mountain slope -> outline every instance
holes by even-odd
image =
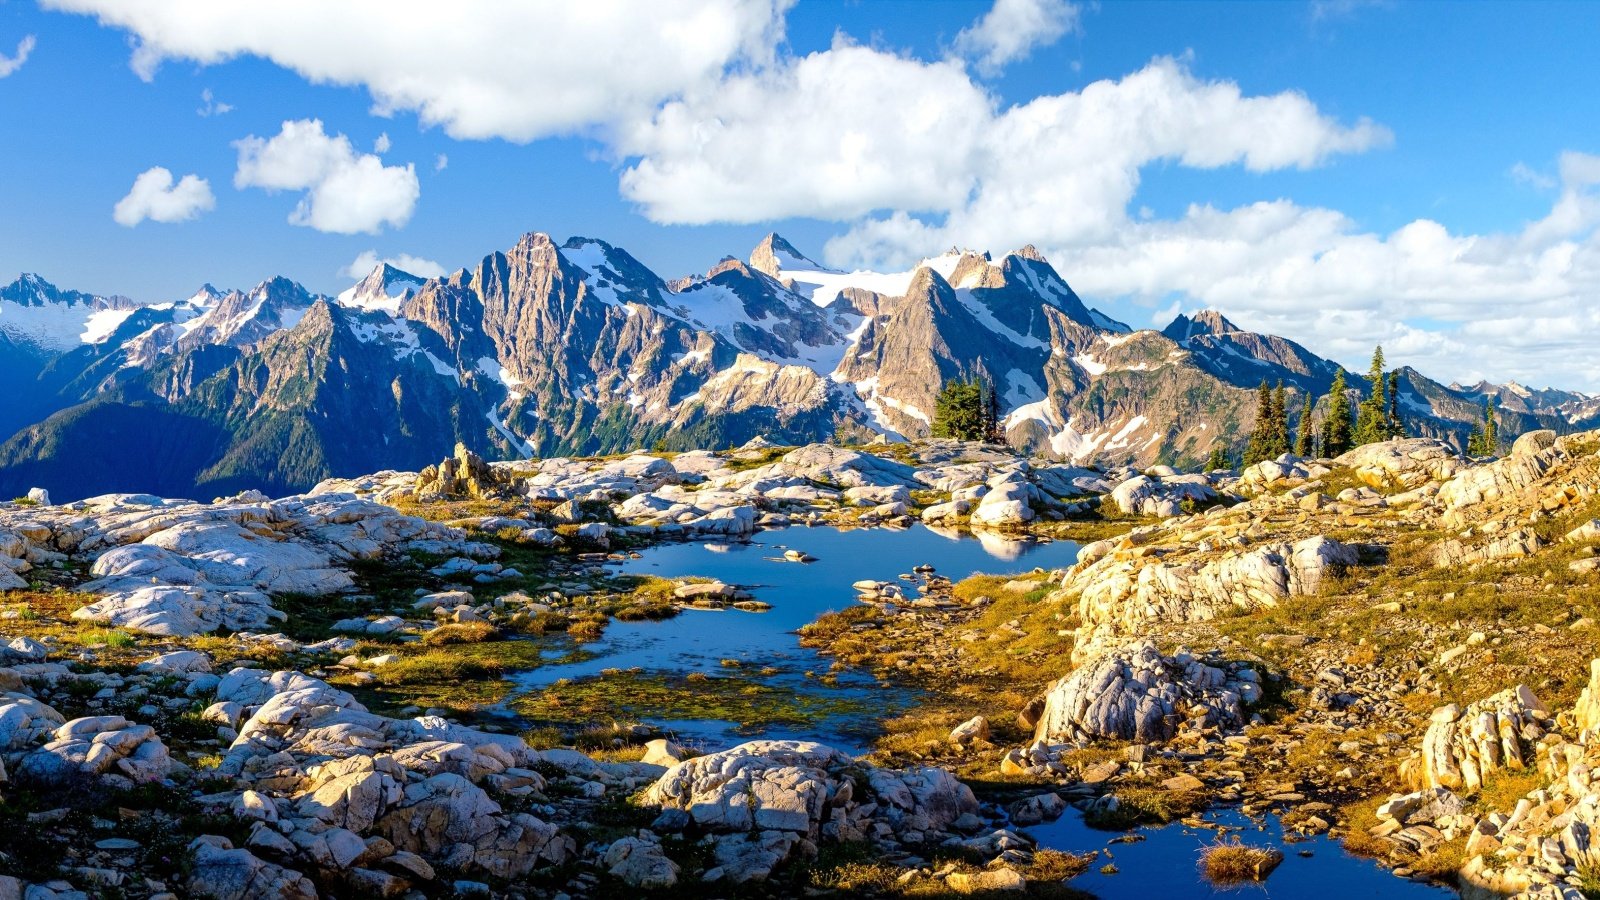
[[[442,278],[421,278],[384,264],[333,299],[277,277],[244,292],[206,287],[183,301],[144,306],[62,290],[30,275],[0,290],[0,375],[11,388],[0,401],[0,425],[15,433],[0,446],[0,494],[40,485],[65,499],[116,487],[205,496],[253,487],[276,492],[304,489],[324,477],[424,465],[459,441],[489,457],[613,452],[658,444],[674,449],[739,445],[755,437],[794,444],[833,437],[900,439],[927,435],[940,385],[952,378],[984,377],[996,385],[1011,443],[1078,462],[1198,464],[1219,444],[1237,452],[1253,423],[1257,383],[1284,381],[1295,419],[1313,398],[1324,398],[1338,366],[1291,340],[1244,331],[1213,310],[1180,316],[1162,331],[1131,329],[1086,304],[1032,246],[1001,255],[953,250],[900,273],[844,272],[821,266],[778,235],[768,235],[743,261],[727,257],[704,273],[668,281],[604,240],[530,235]],[[1567,429],[1600,413],[1600,402],[1585,395],[1508,385],[1446,386],[1404,368],[1400,401],[1412,433],[1462,440],[1481,417],[1484,397],[1497,397],[1507,437],[1535,428]],[[1354,394],[1365,393],[1365,382],[1347,373]]]

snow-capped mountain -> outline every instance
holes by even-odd
[[[895,440],[927,434],[939,388],[947,379],[983,376],[996,385],[1012,443],[1077,461],[1197,463],[1217,444],[1241,446],[1254,415],[1256,383],[1281,380],[1291,389],[1293,415],[1325,391],[1338,367],[1290,340],[1243,331],[1214,311],[1181,316],[1163,331],[1133,329],[1084,304],[1061,275],[1031,246],[999,255],[954,249],[902,272],[841,272],[816,263],[778,235],[769,235],[743,260],[727,257],[702,274],[665,280],[622,249],[589,237],[557,242],[538,232],[447,276],[424,279],[384,264],[336,297],[319,296],[282,277],[241,292],[204,287],[186,300],[145,306],[65,291],[28,277],[0,291],[0,335],[32,335],[26,347],[0,347],[21,401],[0,408],[12,437],[0,447],[0,492],[41,485],[65,497],[132,487],[167,493],[302,489],[325,476],[428,464],[459,440],[490,456],[614,451],[663,443],[674,449],[740,444],[758,435],[778,444],[834,438]],[[1405,369],[1400,399],[1416,432],[1460,437],[1480,417],[1483,388],[1446,387]],[[1526,410],[1504,401],[1505,432],[1572,424],[1567,412],[1592,401],[1582,395],[1530,392]]]
[[[137,308],[133,301],[121,296],[104,297],[59,288],[35,274],[23,274],[14,281],[0,288],[0,339],[16,349],[42,356],[64,352],[85,343],[94,343],[105,339],[120,321]]]

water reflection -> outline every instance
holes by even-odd
[[[991,536],[981,539],[960,531],[930,529],[917,524],[908,529],[797,527],[762,532],[746,543],[690,543],[657,545],[619,567],[621,571],[669,578],[701,576],[748,587],[756,598],[772,605],[769,612],[689,611],[662,622],[611,622],[602,640],[584,646],[596,656],[586,661],[537,669],[513,676],[525,689],[537,689],[561,679],[585,679],[610,668],[634,668],[667,675],[728,671],[721,661],[734,659],[753,668],[773,667],[780,671],[765,682],[801,692],[837,697],[842,692],[870,693],[875,714],[872,722],[848,723],[853,730],[872,726],[910,696],[904,691],[885,691],[869,675],[841,673],[838,687],[824,687],[804,673],[827,671],[832,661],[799,644],[797,630],[826,612],[857,604],[852,582],[864,579],[892,581],[917,566],[930,564],[955,581],[976,573],[1017,574],[1037,567],[1065,567],[1075,561],[1079,545],[1068,541],[1038,542]],[[838,742],[841,722],[825,722],[807,734],[785,729],[781,736]],[[781,560],[784,549],[795,548],[817,558],[804,564]],[[707,723],[705,729],[714,732],[718,723]]]

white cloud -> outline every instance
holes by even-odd
[[[1512,233],[1486,235],[1454,234],[1438,222],[1420,218],[1384,235],[1367,232],[1335,210],[1303,207],[1286,200],[1250,204],[1229,211],[1194,205],[1179,219],[1129,224],[1113,238],[1079,242],[1047,239],[1039,243],[1080,292],[1091,298],[1124,298],[1154,304],[1176,291],[1193,300],[1184,306],[1217,306],[1245,327],[1287,335],[1350,365],[1361,366],[1373,343],[1383,342],[1391,360],[1448,380],[1507,379],[1593,390],[1600,385],[1600,360],[1591,351],[1600,338],[1600,200],[1600,156],[1569,152],[1562,155],[1560,191],[1548,215]]]
[[[949,59],[926,60],[837,40],[830,49],[797,57],[782,51],[783,16],[794,0],[591,0],[554,15],[549,5],[466,0],[446,5],[368,0],[225,4],[204,0],[41,0],[49,8],[87,13],[135,35],[134,69],[147,78],[168,58],[213,64],[246,54],[266,58],[315,82],[366,87],[380,116],[409,111],[457,138],[525,140],[582,132],[600,138],[620,170],[620,192],[656,222],[670,223],[758,222],[797,216],[846,223],[823,255],[834,264],[895,265],[956,245],[1002,250],[1034,242],[1091,301],[1218,306],[1245,326],[1284,334],[1356,366],[1380,339],[1396,360],[1448,378],[1486,376],[1600,389],[1600,158],[1566,153],[1551,174],[1518,165],[1511,176],[1555,193],[1548,215],[1497,234],[1462,234],[1424,218],[1380,235],[1336,209],[1308,207],[1279,196],[1229,209],[1197,205],[1172,218],[1142,211],[1142,172],[1154,164],[1264,172],[1309,168],[1388,144],[1392,135],[1374,122],[1333,118],[1295,90],[1248,96],[1233,82],[1195,77],[1184,60],[1159,59],[1123,77],[1008,106],[971,73],[989,74],[1078,28],[1078,13],[1061,0],[1000,0],[955,40]],[[306,191],[290,221],[331,232],[373,231],[407,221],[419,195],[414,167],[387,166],[311,121],[286,123],[278,137],[241,140],[237,185]],[[1372,4],[1362,0],[1321,0],[1308,9],[1315,21],[1346,17]],[[540,35],[540,53],[526,53],[527,34]]]
[[[620,137],[622,153],[640,158],[620,176],[623,195],[642,205],[649,218],[668,223],[751,222],[795,215],[846,221],[880,208],[941,209],[958,205],[973,187],[977,174],[975,136],[994,122],[993,100],[972,82],[959,62],[927,63],[840,41],[832,48],[776,67],[730,77],[714,88],[668,104]]]
[[[673,223],[748,222],[795,216],[849,221],[884,208],[896,213],[860,225],[830,248],[836,258],[851,261],[899,261],[920,256],[929,242],[1014,247],[1066,229],[1079,236],[1108,235],[1123,224],[1143,166],[1165,160],[1200,169],[1239,164],[1252,171],[1313,167],[1335,154],[1365,150],[1388,141],[1388,131],[1365,120],[1347,127],[1321,114],[1309,100],[1296,92],[1246,98],[1234,83],[1200,81],[1175,59],[1159,59],[1119,81],[1098,81],[1079,92],[1044,97],[1005,110],[954,61],[926,62],[840,41],[832,49],[726,80],[717,90],[686,96],[620,137],[620,150],[637,160],[621,176],[622,191],[656,221]],[[906,215],[920,211],[943,221],[937,229]]]
[[[378,232],[383,226],[402,227],[411,216],[421,190],[413,165],[385,166],[377,155],[356,153],[346,135],[327,136],[320,119],[284,121],[280,133],[269,139],[252,135],[234,143],[238,153],[238,167],[234,179],[235,187],[306,191],[289,218],[291,224],[306,226],[320,231],[345,234]]]
[[[13,56],[0,55],[0,78],[4,78],[13,74],[25,64],[36,44],[36,37],[30,34],[25,36],[21,39]]]
[[[448,166],[449,160],[447,155],[442,153],[437,155],[435,162],[435,172],[443,172]]]
[[[1081,8],[1067,0],[995,0],[993,7],[979,20],[958,34],[954,47],[957,53],[972,60],[980,73],[990,76],[997,74],[1009,63],[1026,58],[1034,49],[1052,44],[1068,33],[1077,32],[1080,28]]]
[[[211,117],[225,114],[231,111],[234,107],[230,104],[216,100],[211,89],[207,88],[201,92],[202,105],[196,111],[200,117]]]
[[[425,278],[436,278],[448,274],[447,270],[438,263],[431,260],[406,254],[380,257],[375,250],[367,250],[358,255],[352,262],[340,271],[341,275],[352,278],[365,278],[380,264],[386,264],[410,274]]]
[[[590,0],[579,4],[507,3],[502,0],[457,0],[447,3],[376,0],[282,0],[272,3],[220,3],[213,0],[43,0],[46,8],[93,15],[103,24],[130,30],[137,41],[131,64],[138,75],[150,80],[163,60],[185,59],[208,65],[247,55],[262,57],[316,82],[367,87],[380,115],[409,110],[458,138],[502,138],[519,141],[586,130],[592,126],[645,114],[666,97],[716,81],[729,65],[767,60],[782,33],[784,11],[793,0]]]
[[[374,153],[381,155],[388,152],[391,148],[392,144],[390,139],[386,132],[380,134],[374,142]]]
[[[184,176],[174,184],[173,172],[157,165],[138,175],[129,193],[116,204],[113,211],[113,220],[126,227],[132,227],[147,219],[164,223],[171,223],[192,220],[201,213],[215,208],[215,199],[207,180],[192,174]]]

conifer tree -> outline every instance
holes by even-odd
[[[1406,437],[1407,433],[1399,411],[1399,390],[1400,374],[1398,369],[1390,373],[1388,381],[1387,436],[1392,439]]]
[[[1303,458],[1310,458],[1314,456],[1314,431],[1312,419],[1312,413],[1315,405],[1314,398],[1308,397],[1300,416],[1298,426],[1298,432],[1294,452],[1296,456]]]
[[[1218,443],[1213,445],[1210,455],[1205,465],[1206,471],[1226,470],[1231,469],[1232,465],[1227,453],[1222,444]]]
[[[1482,426],[1474,426],[1467,443],[1467,454],[1473,456],[1488,456],[1497,453],[1499,441],[1497,417],[1491,399],[1486,397],[1484,401],[1484,412]]]
[[[1274,459],[1290,451],[1290,435],[1287,412],[1287,397],[1284,382],[1280,379],[1277,384],[1273,396],[1273,407],[1270,419],[1271,429],[1267,449],[1269,459]]]
[[[1272,423],[1275,404],[1273,390],[1264,378],[1258,386],[1256,419],[1241,464],[1246,468],[1271,457],[1268,453],[1273,427]]]
[[[1353,444],[1359,446],[1384,440],[1389,436],[1387,376],[1384,370],[1385,360],[1381,345],[1375,348],[1368,376],[1370,389],[1367,397],[1360,402],[1357,415]]]
[[[982,441],[989,434],[990,426],[985,410],[984,388],[981,380],[975,378],[970,380],[953,379],[945,383],[936,401],[934,417],[930,428],[934,436],[969,441]]]
[[[1351,449],[1351,413],[1347,385],[1343,369],[1339,369],[1334,378],[1329,397],[1329,409],[1322,426],[1322,455],[1335,458]]]

